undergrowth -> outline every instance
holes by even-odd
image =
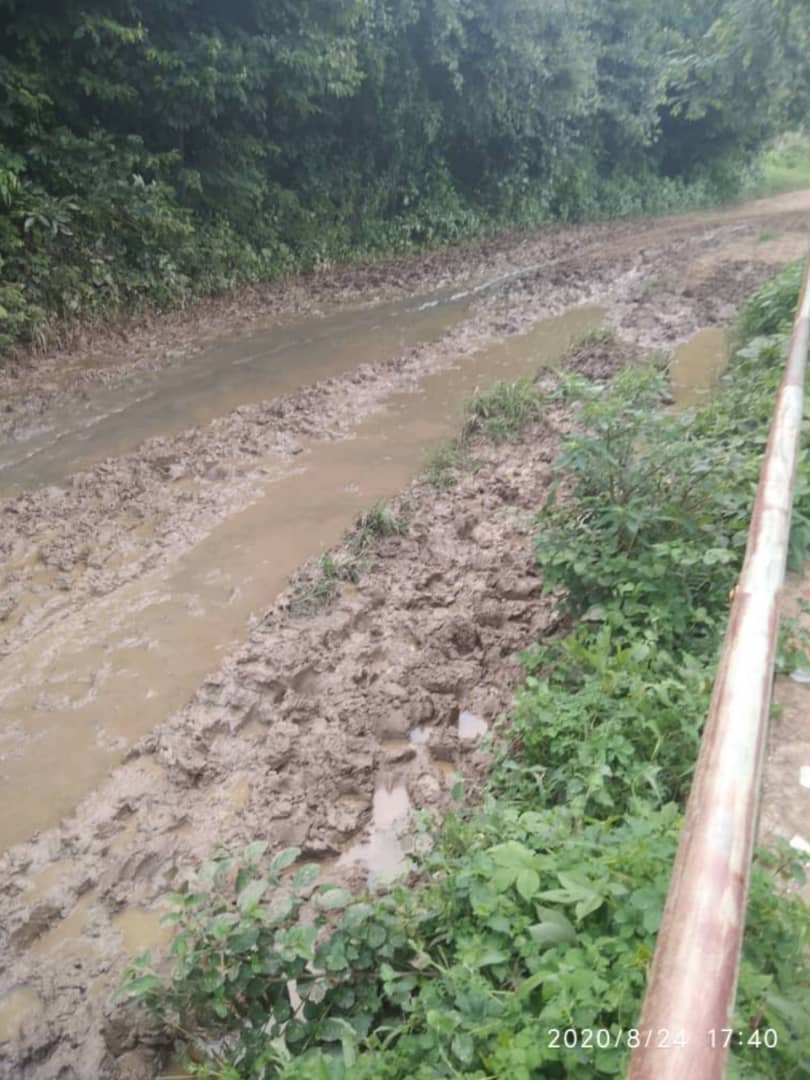
[[[357,897],[319,882],[314,868],[294,868],[300,852],[289,848],[268,864],[261,846],[207,864],[193,888],[169,898],[170,919],[177,927],[172,974],[158,974],[147,954],[131,964],[123,989],[186,1040],[204,1040],[209,1057],[195,1072],[225,1080],[278,1077],[287,1080],[425,1080],[436,1077],[517,1080],[623,1076],[647,977],[735,580],[796,295],[796,277],[787,274],[755,295],[741,318],[741,343],[712,403],[673,418],[663,409],[658,371],[627,372],[602,389],[569,378],[558,391],[580,407],[584,431],[565,442],[557,466],[559,484],[537,520],[537,554],[547,587],[578,620],[569,634],[536,644],[525,656],[526,678],[498,741],[495,762],[484,804],[448,815],[414,878],[379,895]],[[784,845],[759,855],[754,867],[734,1026],[747,1036],[731,1050],[730,1078],[796,1080],[810,1070],[810,910],[787,884],[804,876],[800,856]],[[799,534],[810,513],[810,461],[805,447],[798,472],[796,518]],[[593,1033],[565,1045],[554,1029]]]
[[[741,194],[744,198],[774,196],[779,194],[810,187],[810,140],[805,133],[797,132],[784,134],[762,153],[744,184]]]

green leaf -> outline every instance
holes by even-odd
[[[576,941],[576,933],[570,924],[566,927],[557,922],[541,922],[528,927],[528,932],[534,942],[543,947],[548,947],[562,943],[570,943]]]
[[[258,879],[249,883],[238,896],[238,904],[239,908],[243,913],[251,910],[258,906],[259,903],[269,887],[269,882],[264,879]]]
[[[516,870],[534,867],[537,861],[536,854],[524,845],[513,840],[488,849],[488,853],[498,867],[511,868]]]
[[[162,981],[157,975],[147,974],[125,983],[123,988],[126,993],[134,997],[142,997],[153,991],[159,990],[162,986]]]
[[[341,918],[340,923],[341,928],[350,929],[354,929],[370,918],[374,914],[375,910],[374,905],[364,902],[355,903],[348,907]]]
[[[350,903],[353,898],[351,893],[348,890],[334,886],[325,886],[323,891],[317,893],[315,899],[318,906],[324,910],[333,910],[345,906]]]
[[[451,1044],[451,1049],[456,1058],[465,1065],[471,1065],[475,1057],[475,1045],[472,1036],[466,1032],[461,1032],[453,1037]]]
[[[307,887],[315,882],[320,875],[320,869],[316,864],[310,863],[302,866],[295,874],[293,878],[292,885],[294,889],[299,890]]]
[[[540,884],[540,878],[538,873],[529,867],[520,871],[517,876],[515,884],[518,892],[526,901],[531,900],[534,895],[538,892]]]
[[[279,852],[271,861],[270,868],[272,872],[278,873],[290,866],[297,860],[301,853],[301,849],[297,847],[289,847]]]
[[[549,977],[549,973],[545,971],[538,971],[521,983],[517,988],[514,995],[518,998],[525,997],[538,987]]]

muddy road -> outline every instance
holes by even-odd
[[[84,1078],[152,1076],[150,1036],[108,1002],[127,955],[161,941],[156,901],[216,845],[266,838],[274,845],[298,844],[331,875],[361,884],[401,866],[409,843],[401,828],[413,807],[442,809],[455,771],[475,785],[487,765],[479,740],[504,710],[519,674],[516,653],[557,624],[531,565],[530,518],[547,485],[555,448],[569,421],[563,413],[548,416],[518,444],[476,449],[477,466],[446,491],[419,477],[425,451],[457,429],[464,397],[498,379],[558,366],[587,331],[612,326],[620,344],[584,358],[584,371],[602,376],[643,349],[674,350],[673,383],[681,401],[705,391],[723,360],[721,327],[751,288],[810,244],[809,191],[706,214],[655,221],[551,229],[367,267],[338,270],[77,341],[73,351],[20,358],[0,374],[4,406],[0,427],[0,882],[0,1077]],[[338,545],[346,529],[379,498],[391,499],[407,528],[373,542],[354,581],[342,582],[331,606],[309,611],[318,576],[288,584],[299,565]]]

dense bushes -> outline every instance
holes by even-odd
[[[365,253],[459,240],[500,223],[635,213],[703,203],[738,187],[749,155],[789,117],[795,122],[807,79],[807,12],[798,0],[719,0],[670,4],[641,0],[544,0],[404,0],[244,0],[227,6],[208,0],[0,0],[0,346],[46,335],[60,317],[106,315],[118,308],[182,302],[190,297]]]
[[[168,980],[152,972],[148,955],[131,965],[124,992],[148,1005],[182,1037],[204,1036],[210,1056],[201,1073],[226,1078],[417,1080],[446,1076],[478,1078],[622,1077],[659,923],[728,608],[727,592],[739,570],[745,529],[796,294],[796,274],[790,270],[758,293],[740,323],[768,336],[744,338],[713,402],[674,420],[660,408],[658,372],[625,373],[601,391],[569,381],[560,392],[581,400],[587,432],[567,441],[557,466],[566,497],[549,501],[538,520],[538,553],[548,584],[581,620],[568,635],[538,645],[526,655],[527,678],[500,738],[488,795],[480,808],[450,816],[420,867],[420,888],[395,888],[382,897],[360,898],[316,882],[317,870],[303,866],[291,880],[279,876],[299,855],[293,848],[266,864],[263,844],[207,865],[193,889],[172,898],[175,972]],[[760,855],[754,873],[734,1026],[750,1033],[750,1045],[734,1046],[730,1077],[783,1080],[805,1076],[810,1062],[810,908],[784,890],[781,877],[803,876],[798,855],[785,849]],[[493,422],[499,408],[508,429],[516,421],[515,400],[501,385],[488,402],[478,399],[469,414],[503,436]],[[799,472],[797,521],[810,512],[810,458],[804,449]],[[610,1036],[567,1047],[553,1029],[601,1030]],[[777,1047],[756,1046],[766,1028]],[[309,897],[309,916],[300,920],[302,897]]]

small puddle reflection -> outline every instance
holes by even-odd
[[[248,779],[239,779],[228,791],[228,799],[233,808],[237,810],[242,809],[246,806],[250,797],[251,785]]]
[[[676,410],[699,406],[707,400],[729,360],[730,348],[728,334],[725,329],[715,327],[701,330],[687,342],[676,349],[670,367],[671,388]]]
[[[405,854],[400,841],[400,836],[409,819],[412,807],[407,790],[403,783],[389,787],[381,783],[374,792],[371,833],[368,840],[355,844],[339,857],[337,865],[361,863],[367,867],[369,884],[389,881],[400,873],[404,866]]]
[[[458,721],[458,730],[459,738],[466,741],[471,741],[476,740],[484,736],[488,730],[488,724],[481,718],[472,712],[466,711],[462,711],[459,716]]]

